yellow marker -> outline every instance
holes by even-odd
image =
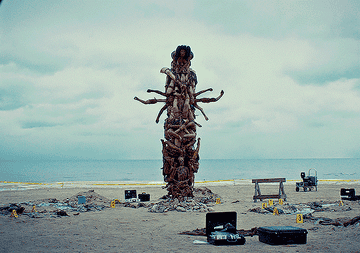
[[[220,198],[216,198],[216,204],[221,204],[221,199]]]
[[[339,205],[339,206],[343,206],[344,204],[342,200],[340,200]]]
[[[267,203],[262,203],[262,209],[265,209],[267,207]]]
[[[16,217],[17,219],[18,216],[17,212],[15,211],[17,210],[13,210],[11,216],[9,217]]]
[[[270,198],[268,202],[269,206],[272,206],[273,204],[273,200],[271,199]]]
[[[279,215],[279,212],[277,208],[275,207],[273,211],[273,215]]]
[[[296,217],[296,223],[303,223],[303,215],[301,214],[297,214]]]
[[[36,208],[35,207],[34,205],[32,208],[32,211],[30,212],[37,212]]]
[[[280,205],[283,205],[283,199],[279,199],[279,201],[278,201]]]
[[[111,201],[111,206],[110,204],[111,208],[115,208],[115,201]]]

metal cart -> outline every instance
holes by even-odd
[[[301,182],[296,182],[296,191],[299,192],[300,188],[303,188],[304,192],[313,190],[314,188],[317,192],[318,179],[317,181],[317,170],[313,168],[310,168],[308,172],[308,176],[305,175],[305,172],[301,172],[301,174],[300,174],[303,181]],[[313,173],[313,175],[311,175],[311,171],[315,171]]]

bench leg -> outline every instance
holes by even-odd
[[[254,202],[257,202],[257,197],[260,196],[261,196],[260,188],[258,183],[255,183],[255,192],[253,200],[254,198]]]

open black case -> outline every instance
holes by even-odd
[[[206,214],[206,229],[207,241],[212,244],[217,245],[241,245],[245,244],[245,238],[241,235],[237,234],[236,229],[237,216],[236,212],[212,212]]]

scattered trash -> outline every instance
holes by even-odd
[[[183,197],[182,200],[176,199],[178,198],[173,199],[167,195],[160,198],[159,202],[146,203],[144,202],[130,202],[120,203],[124,207],[138,208],[141,207],[147,208],[151,212],[158,213],[162,213],[171,211],[184,212],[209,212],[214,211],[212,207],[215,203],[217,198],[220,198],[220,196],[214,193],[209,189],[205,187],[194,188],[194,197]]]
[[[187,212],[210,212],[214,210],[212,207],[216,202],[216,200],[221,198],[216,194],[215,194],[209,189],[205,187],[199,188],[194,188],[194,197],[184,197],[182,201],[178,199],[173,199],[166,196],[162,198],[163,200],[157,203],[153,204],[149,206],[149,211],[152,212],[161,213],[170,211]]]
[[[57,217],[70,216],[69,213],[76,213],[73,215],[78,215],[82,212],[95,211],[100,211],[104,209],[109,207],[108,203],[110,202],[108,199],[94,192],[94,190],[90,190],[88,191],[79,193],[73,196],[62,201],[55,198],[44,199],[35,201],[24,202],[20,203],[12,203],[4,206],[0,206],[0,215],[12,215],[16,217],[13,213],[13,211],[16,212],[16,215],[26,215],[31,218],[42,218],[48,216],[53,217]],[[83,202],[87,204],[79,204],[79,199],[82,199],[81,203]]]
[[[55,213],[59,216],[70,216],[65,212],[67,211],[61,210],[59,210]]]
[[[342,226],[347,227],[351,225],[358,225],[360,222],[360,216],[357,216],[353,218],[341,218],[333,219],[322,217],[313,217],[312,215],[308,215],[304,217],[304,219],[308,219],[314,221],[315,223],[316,224],[327,225]]]
[[[334,202],[312,202],[304,204],[289,204],[287,203],[280,207],[264,207],[266,208],[256,207],[247,211],[263,214],[274,214],[274,210],[277,209],[279,215],[286,214],[284,215],[296,214],[296,223],[303,223],[304,220],[312,221],[316,224],[326,225],[343,226],[345,227],[350,225],[359,224],[360,222],[360,216],[350,219],[351,218],[341,218],[333,219],[321,217],[314,217],[312,213],[319,212],[344,212],[352,210],[351,206],[346,205],[342,204],[338,201]]]
[[[262,205],[262,207],[258,207],[251,209],[247,211],[254,212],[255,212],[263,214],[273,214],[274,212],[274,208],[276,208],[277,209],[279,214],[300,214],[300,213],[304,215],[309,214],[316,212],[321,212],[325,211],[336,212],[348,211],[351,210],[351,206],[344,206],[340,205],[338,201],[336,202],[313,202],[302,204],[291,204],[287,203],[279,206],[280,205],[275,205],[270,207],[266,207],[266,205]]]

